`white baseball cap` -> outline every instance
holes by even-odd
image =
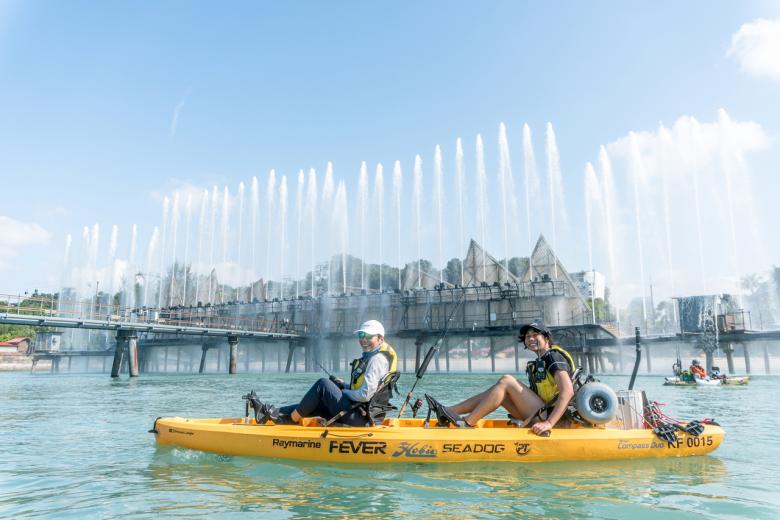
[[[359,332],[363,332],[370,335],[379,335],[384,337],[385,333],[385,330],[383,326],[379,321],[375,320],[368,320],[361,325],[359,329],[354,332],[356,334]]]

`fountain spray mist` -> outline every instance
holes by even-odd
[[[162,308],[163,287],[166,240],[170,201],[168,197],[164,197],[163,202],[162,232],[162,236],[160,252],[159,277],[157,300],[157,309]]]
[[[644,183],[644,176],[642,160],[637,139],[635,134],[632,131],[629,135],[630,144],[633,182],[634,203],[636,227],[636,240],[640,272],[643,321],[645,330],[647,330],[647,317],[644,262],[642,236],[641,218],[640,197],[640,185]]]
[[[487,194],[486,196],[487,183],[484,153],[484,146],[480,133],[476,138],[476,156],[478,195],[478,209],[482,255],[482,272],[483,280],[487,280],[486,269],[486,259],[485,252],[486,244]]]
[[[316,229],[316,223],[318,210],[317,205],[317,183],[316,172],[312,167],[309,172],[306,199],[306,207],[310,221],[310,249],[311,271],[311,297],[316,297],[315,283],[316,263],[315,247]]]
[[[272,168],[269,174],[266,187],[266,250],[265,263],[263,273],[266,285],[270,279],[271,267],[270,253],[272,248],[272,224],[275,208],[276,173]]]
[[[465,249],[464,236],[463,211],[465,184],[464,159],[461,138],[457,138],[456,143],[456,155],[455,159],[456,167],[456,185],[458,205],[458,254]],[[460,285],[462,286],[464,282],[464,272],[463,263],[461,260],[460,265]]]
[[[551,210],[551,222],[553,238],[553,251],[557,251],[557,235],[556,220],[559,212],[561,217],[561,223],[564,225],[567,219],[563,191],[563,185],[561,177],[560,160],[554,131],[551,123],[547,122],[546,147],[548,163],[548,174]],[[554,265],[555,278],[558,278],[557,261]]]
[[[358,211],[360,246],[361,272],[361,290],[365,290],[365,244],[366,240],[365,235],[365,226],[368,192],[367,166],[365,161],[362,161],[360,167],[358,186]]]
[[[177,245],[179,218],[179,206],[180,200],[179,193],[175,191],[174,195],[173,204],[171,233],[172,237],[172,263],[170,280],[170,284],[168,288],[168,296],[166,300],[166,306],[171,307],[173,304],[172,298],[175,290],[176,284]]]
[[[422,286],[421,277],[422,273],[421,264],[422,255],[421,250],[422,220],[421,209],[422,187],[422,160],[420,155],[416,155],[414,165],[414,187],[413,198],[415,206],[415,226],[417,237],[417,249],[418,279],[417,288]]]
[[[396,160],[394,164],[393,179],[394,203],[395,209],[396,225],[398,280],[398,290],[400,291],[402,287],[401,272],[401,202],[403,183],[402,171],[400,161]]]
[[[183,266],[183,276],[182,305],[187,305],[188,266],[191,228],[192,212],[192,194],[188,192],[185,209],[185,242]]]
[[[443,189],[442,156],[440,146],[436,144],[434,155],[434,206],[436,214],[437,228],[438,261],[439,269],[439,282],[443,282],[444,263],[443,256],[443,241],[442,237],[443,233]]]
[[[533,272],[533,261],[531,245],[532,237],[532,233],[531,216],[532,212],[531,201],[537,202],[540,198],[540,184],[536,168],[536,163],[532,144],[532,140],[530,128],[526,123],[523,127],[524,172],[525,202],[526,213],[527,235],[527,246],[529,254],[529,266],[530,272]]]
[[[600,204],[600,190],[594,168],[590,162],[587,162],[585,170],[585,204],[589,268],[593,278],[591,282],[591,307],[592,323],[596,324],[595,307],[595,273],[593,259],[593,209]]]
[[[238,223],[237,255],[237,264],[240,277],[238,281],[241,284],[244,280],[242,269],[243,230],[244,201],[245,197],[245,187],[243,182],[239,182],[238,195],[239,200]]]
[[[375,177],[374,192],[376,203],[378,222],[379,250],[379,291],[383,291],[383,272],[384,254],[383,249],[384,207],[384,186],[383,167],[381,163],[377,164]]]
[[[335,189],[334,184],[332,162],[327,162],[325,177],[323,183],[321,203],[322,220],[326,223],[332,214],[333,206],[333,198]],[[327,283],[327,295],[332,294],[332,234],[327,227],[321,235],[321,251],[325,252],[328,260]]]
[[[295,277],[296,281],[296,298],[300,297],[300,286],[299,288],[301,269],[301,255],[302,233],[303,211],[303,204],[305,177],[304,171],[302,169],[298,172],[296,196],[296,218],[297,222],[296,239],[296,273]]]
[[[503,122],[499,125],[499,187],[501,194],[502,222],[504,250],[505,283],[508,279],[508,274],[509,270],[508,263],[509,258],[508,241],[508,218],[507,197],[511,194],[508,177],[508,168],[509,152],[505,126]]]
[[[284,286],[285,264],[286,242],[287,217],[288,203],[288,194],[287,177],[283,174],[281,181],[279,191],[279,233],[280,237],[279,244],[280,268],[279,275],[279,299],[284,299]]]
[[[599,161],[601,173],[601,184],[603,191],[603,195],[602,200],[604,213],[610,283],[614,287],[618,286],[619,276],[616,259],[616,241],[615,237],[616,231],[614,217],[617,206],[611,163],[609,157],[605,148],[601,145],[599,153]],[[613,305],[617,310],[616,315],[618,334],[620,336],[620,296],[616,290],[612,295]]]

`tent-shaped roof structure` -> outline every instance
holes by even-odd
[[[491,286],[497,282],[500,284],[509,283],[513,284],[521,281],[508,270],[504,264],[500,262],[475,241],[471,239],[463,266],[463,286],[480,285],[484,282]]]

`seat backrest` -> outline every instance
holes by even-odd
[[[372,426],[377,422],[381,422],[384,418],[387,411],[396,408],[389,403],[390,399],[395,395],[393,392],[398,393],[397,382],[401,376],[401,372],[390,372],[382,378],[373,396],[366,402],[361,404],[362,413],[367,417]]]

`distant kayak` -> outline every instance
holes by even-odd
[[[685,380],[677,376],[670,377],[665,377],[663,385],[668,386],[712,386],[735,385],[746,385],[749,381],[749,376],[728,376],[724,378],[697,378],[693,381],[689,380]]]
[[[323,427],[317,419],[305,419],[303,425],[258,425],[250,418],[206,418],[202,419],[168,417],[156,419],[153,430],[158,444],[231,455],[348,463],[451,462],[491,461],[528,462],[599,460],[674,457],[707,454],[719,447],[726,433],[718,425],[706,424],[699,436],[680,431],[673,442],[662,441],[649,429],[624,429],[582,426],[552,429],[550,437],[539,437],[528,428],[515,426],[504,420],[483,420],[473,428],[437,427],[434,419],[427,429],[421,419],[388,419],[374,427]]]

